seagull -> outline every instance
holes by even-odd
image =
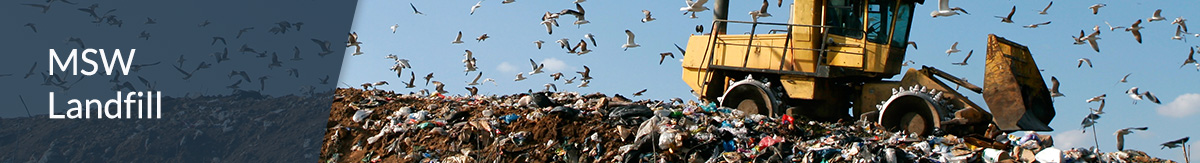
[[[552,83],[546,83],[548,84],[544,84],[545,90],[547,92],[549,92],[552,87],[554,92],[555,92],[559,91],[557,90],[557,86]]]
[[[237,85],[240,85],[242,82],[242,80],[237,80],[236,82],[230,85],[225,87],[225,88],[234,89],[236,89],[234,90],[241,88]]]
[[[471,93],[468,95],[473,96],[477,95],[478,89],[478,88],[473,86],[471,87],[465,87],[465,89],[466,89]]]
[[[456,39],[451,43],[454,44],[460,44],[464,42],[461,40],[462,36],[462,32],[460,31],[459,30],[457,37],[456,35]]]
[[[144,38],[146,40],[150,39],[151,35],[147,31],[143,31],[139,34],[138,38]]]
[[[24,76],[23,79],[26,79],[33,75],[38,64],[39,63],[35,62],[34,63],[29,70]],[[114,76],[116,76],[115,74]]]
[[[480,8],[481,6],[482,1],[479,1],[478,3],[471,7],[470,15],[474,15],[473,14],[477,8]]]
[[[426,85],[427,87],[430,81],[434,76],[432,75],[435,73],[430,72],[432,73],[430,73],[423,78],[426,80]]]
[[[48,3],[44,5],[38,4],[21,4],[24,5],[34,7],[41,8],[42,10],[42,14],[47,13],[51,6],[50,7],[50,3]]]
[[[641,90],[637,92],[634,93],[633,96],[639,96],[644,95],[642,94],[648,90],[646,89],[642,89],[644,90]]]
[[[696,1],[690,0],[685,0],[686,7],[680,7],[680,11],[684,11],[685,14],[689,13],[687,12],[692,12],[694,16],[695,11],[696,12],[701,12],[706,10],[710,9],[704,6],[704,5],[709,0],[694,0]]]
[[[570,84],[574,83],[574,80],[578,77],[573,77],[570,79],[565,79],[565,83],[563,84]]]
[[[1051,23],[1051,21],[1046,21],[1048,22],[1039,23],[1023,26],[1025,28],[1037,28],[1041,25],[1047,25]]]
[[[506,0],[502,1],[502,4],[507,4],[515,2],[515,0]]]
[[[586,21],[585,16],[586,12],[582,6],[578,3],[575,4],[576,10],[565,9],[560,12],[559,15],[570,14],[576,17],[578,19],[572,24],[577,25],[587,24],[591,22],[587,20]]]
[[[583,37],[589,39],[592,43],[593,46],[597,46],[596,42],[594,38],[596,36],[592,35],[594,34],[588,33],[583,36]]]
[[[911,64],[915,64],[915,61],[909,60],[908,60],[904,62],[903,61],[902,66],[909,66]]]
[[[587,48],[587,42],[583,40],[581,40],[575,47],[569,50],[570,51],[576,51],[576,54],[579,55],[583,55],[592,51]]]
[[[538,49],[541,49],[544,42],[545,41],[539,40],[537,41],[532,42],[535,44]]]
[[[1096,96],[1091,98],[1085,101],[1088,103],[1099,101],[1104,101],[1104,99],[1106,96],[1106,94],[1101,94],[1103,95]]]
[[[1126,74],[1128,75],[1124,75],[1124,77],[1119,80],[1118,84],[1121,83],[1127,83],[1127,78],[1132,74],[1130,73]]]
[[[435,86],[435,91],[436,89],[437,93],[442,94],[448,93],[448,91],[445,91],[444,88],[445,84],[439,81],[432,81]]]
[[[393,33],[396,33],[397,29],[399,26],[398,24],[395,24],[389,27]]]
[[[1110,31],[1115,31],[1115,29],[1123,29],[1127,27],[1122,26],[1113,26],[1109,23],[1106,21],[1105,20],[1106,26],[1107,24],[1110,28]]]
[[[938,0],[939,6],[938,5],[938,10],[932,11],[930,15],[935,18],[940,16],[942,17],[946,17],[955,15],[959,15],[958,11],[961,11],[962,13],[969,14],[968,12],[959,7],[952,7],[954,8],[949,7],[948,2],[950,0]]]
[[[1095,121],[1099,118],[1099,114],[1089,113],[1083,120],[1081,123],[1082,128],[1085,129],[1088,127],[1092,127],[1098,121]],[[1087,130],[1082,130],[1083,133],[1086,133]]]
[[[1174,148],[1181,147],[1185,144],[1187,143],[1190,138],[1191,137],[1185,137],[1183,138],[1171,141],[1161,144],[1162,148],[1159,149],[1170,148]]]
[[[1126,30],[1124,31],[1132,32],[1132,33],[1134,37],[1138,42],[1139,44],[1142,43],[1141,35],[1142,34],[1138,31],[1144,27],[1140,27],[1139,24],[1143,21],[1140,19],[1139,18],[1136,22],[1129,27],[1124,29]]]
[[[556,73],[550,75],[553,79],[555,81],[559,80],[564,74],[560,72]]]
[[[490,38],[490,35],[489,37],[486,33],[476,38],[477,42],[481,41],[485,41],[486,39]]]
[[[1096,31],[1086,36],[1079,39],[1081,41],[1086,40],[1096,52],[1099,52],[1100,51],[1096,40],[1097,40],[1101,39],[1097,36],[1101,33],[1098,31]]]
[[[560,44],[560,48],[569,48],[570,45],[568,41],[570,41],[566,38],[561,39],[555,41]]]
[[[1138,101],[1143,100],[1142,94],[1138,93],[1138,88],[1136,87],[1132,87],[1132,88],[1128,90],[1125,92],[1130,98],[1134,100],[1133,103],[1136,104],[1137,102]]]
[[[486,78],[482,81],[485,82],[491,82],[495,85],[498,86],[498,85],[495,81],[494,79],[490,78]]]
[[[1099,14],[1098,13],[1099,9],[1106,6],[1107,5],[1103,3],[1099,3],[1088,7],[1089,8],[1093,11],[1093,15]]]
[[[411,3],[410,2],[410,6],[413,10],[414,14],[419,15],[423,15],[425,14],[417,10],[417,8],[415,8],[415,6]],[[474,10],[473,8],[472,10]]]
[[[1051,1],[1044,9],[1038,12],[1038,14],[1042,15],[1046,15],[1049,8],[1052,6],[1053,2]]]
[[[302,60],[304,59],[300,57],[300,52],[298,46],[294,46],[293,51],[294,49],[294,54],[292,59],[289,59],[295,61]]]
[[[960,52],[960,50],[956,48],[958,44],[958,42],[954,42],[956,43],[952,44],[951,48],[945,51],[949,57],[950,54]]]
[[[1157,9],[1151,17],[1147,19],[1148,22],[1161,21],[1165,20],[1165,18],[1160,15],[1162,9]]]
[[[222,37],[212,37],[212,43],[211,41],[210,45],[215,45],[216,42],[219,41],[223,43],[223,45],[227,45],[226,39]]]
[[[515,76],[517,77],[513,80],[516,81],[521,81],[527,79],[527,78],[523,76],[525,74],[523,73],[519,73]]]
[[[273,69],[275,67],[281,67],[282,62],[278,60],[278,55],[277,57],[276,53],[272,53],[272,58],[271,62],[268,66],[268,68]]]
[[[469,83],[468,84],[469,86],[478,85],[479,85],[478,81],[479,81],[482,75],[482,72],[479,72],[477,76]]]
[[[1061,97],[1065,96],[1065,95],[1059,92],[1059,86],[1060,84],[1056,77],[1052,76],[1051,80],[1052,84],[1050,91],[1051,97]]]
[[[760,17],[769,17],[773,16],[769,13],[767,11],[769,4],[767,1],[768,0],[763,0],[760,10],[751,11],[750,10],[749,15],[751,15],[753,21],[757,22],[757,19]]]
[[[231,73],[226,77],[231,78],[235,76],[240,76],[243,78],[240,80],[244,80],[248,82],[252,83],[252,81],[249,76],[245,71],[239,71],[233,70],[235,71],[231,71]]]
[[[415,79],[415,75],[414,73],[410,71],[410,77],[411,75],[409,82],[403,82],[402,80],[402,83],[406,84],[405,88],[413,88],[415,87],[414,83]]]
[[[541,22],[539,23],[543,25],[544,25],[548,34],[552,34],[553,33],[553,29],[552,25],[556,25],[557,24],[555,20],[553,19],[546,19]]]
[[[1184,65],[1185,66],[1190,63],[1193,64],[1197,64],[1195,65],[1200,66],[1200,62],[1199,64],[1194,58],[1194,54],[1195,52],[1194,47],[1192,47],[1187,58],[1184,62],[1180,67],[1181,69]]]
[[[34,23],[28,23],[23,26],[27,26],[30,27],[33,32],[36,33],[37,33],[37,28],[36,28]]]
[[[642,20],[641,18],[641,22],[644,23],[656,20],[656,19],[651,16],[651,12],[648,10],[642,10],[642,11],[645,16]]]
[[[1175,24],[1181,27],[1182,27],[1183,31],[1185,32],[1189,31],[1187,29],[1186,23],[1185,23],[1187,19],[1185,19],[1181,17],[1177,17],[1176,20],[1175,18],[1171,24]]]
[[[592,79],[592,77],[590,75],[590,68],[586,66],[583,66],[585,70],[586,71],[576,72],[582,76],[582,78],[581,80],[587,81]]]
[[[626,52],[628,48],[633,48],[641,46],[637,44],[636,44],[634,40],[635,39],[635,35],[629,30],[628,29],[624,31],[627,35],[627,43],[621,46],[625,49]]]
[[[681,56],[686,56],[686,50],[682,48],[676,44],[673,45],[678,49],[676,50],[679,50],[681,54]]]
[[[1177,26],[1175,33],[1171,39],[1174,40],[1182,40],[1183,38],[1184,31],[1182,30],[1182,26]]]
[[[698,33],[702,33],[704,28],[703,25],[696,25],[695,28],[695,32]]]
[[[465,59],[461,61],[464,63],[467,63],[473,59],[473,52],[472,52],[469,50],[465,50],[465,51],[464,55]]]
[[[558,19],[561,15],[558,13],[552,13],[548,11],[547,10],[541,19],[544,22],[548,22],[548,23],[553,25],[556,27],[560,26],[559,25],[557,22],[557,17]]]
[[[1090,69],[1092,67],[1092,63],[1091,63],[1090,59],[1086,58],[1081,58],[1079,59],[1078,60],[1077,68],[1081,68],[1082,64],[1086,62],[1089,66]]]
[[[1013,15],[1015,12],[1016,7],[1014,6],[1013,6],[1010,12],[1007,16],[993,16],[1001,19],[1001,22],[1008,23],[1013,23],[1012,19],[1011,19]]]
[[[572,3],[579,3],[586,2],[586,0],[576,0]]]
[[[200,24],[198,24],[198,27],[205,27],[211,24],[212,23],[208,20],[206,20]]]
[[[1162,103],[1158,100],[1157,96],[1153,95],[1150,91],[1146,91],[1141,94],[1145,99],[1146,99],[1152,102],[1157,104],[1161,104]]]
[[[972,55],[973,53],[973,50],[971,50],[961,63],[952,63],[952,65],[956,65],[965,66],[969,64],[967,62],[968,60]]]
[[[533,71],[528,74],[531,75],[538,74],[543,72],[542,69],[544,68],[544,64],[539,64],[534,61],[534,60],[531,59],[529,60],[532,66]]]
[[[578,86],[579,88],[588,87],[588,84],[591,82],[587,80],[583,80],[581,84]]]
[[[328,75],[323,78],[318,78],[318,79],[320,82],[320,84],[328,84],[328,82],[330,78],[330,76]]]
[[[1098,115],[1100,114],[1104,114],[1103,110],[1106,102],[1104,100],[1100,100],[1101,103],[1098,109],[1089,109],[1092,113],[1090,114],[1095,114],[1097,119],[1098,117],[1099,119]]]
[[[916,42],[912,41],[908,41],[906,45],[907,47],[907,45],[911,45],[914,49],[919,49]]]
[[[1079,45],[1086,44],[1085,40],[1083,39],[1086,37],[1084,31],[1082,30],[1080,30],[1080,34],[1078,37],[1074,36],[1070,36],[1072,37],[1074,42],[1072,43],[1075,45]]]
[[[1130,130],[1140,130],[1144,131],[1148,129],[1148,127],[1129,127],[1131,128],[1127,128],[1121,129],[1114,133],[1115,136],[1116,134],[1117,140],[1117,147],[1118,151],[1123,151],[1124,141],[1124,136],[1129,134],[1133,132]]]
[[[667,56],[670,56],[671,58],[675,58],[674,54],[671,52],[666,52],[658,54],[660,55],[660,59],[659,64],[661,65]]]
[[[356,32],[353,32],[349,34],[348,41],[346,47],[350,47],[352,46],[356,47],[355,49],[355,53],[351,54],[354,55],[362,55],[360,43],[361,44],[363,43],[358,41],[358,34],[357,36]]]

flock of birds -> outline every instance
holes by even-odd
[[[1086,100],[1086,103],[1099,102],[1099,109],[1090,109],[1089,113],[1081,123],[1082,128],[1093,127],[1104,113],[1105,98],[1107,94],[1102,94]],[[1083,29],[1078,36],[1071,36],[1074,45],[1089,44],[1095,52],[1100,52],[1100,47],[1098,43],[1101,27],[1097,25],[1090,30],[1094,31],[1088,34]],[[930,13],[933,18],[952,16],[969,13],[961,7],[950,7],[947,0],[939,0],[938,9]],[[1142,91],[1137,87],[1133,87],[1124,92],[1136,105],[1138,101],[1146,100],[1156,104],[1161,104],[1157,96],[1149,91]],[[1145,29],[1142,24],[1143,20],[1138,19],[1128,26],[1113,26],[1105,21],[1111,32],[1120,29],[1129,32],[1138,43],[1142,43],[1142,35],[1140,31]],[[1188,33],[1186,23],[1187,19],[1178,16],[1170,24],[1176,25],[1176,30],[1172,40],[1182,40],[1187,35],[1192,35],[1200,38],[1200,33]],[[1117,137],[1117,150],[1124,150],[1124,136],[1134,132],[1147,130],[1149,127],[1130,127],[1118,130],[1113,134]],[[1200,71],[1200,64],[1194,59],[1195,47],[1192,47],[1180,68],[1192,64]],[[1050,92],[1052,97],[1064,97],[1065,95],[1059,91],[1059,81],[1052,75]],[[1013,15],[1018,11],[1014,5],[1006,16],[993,16],[1003,23],[1014,23]],[[1160,144],[1165,148],[1173,148],[1182,146],[1187,142],[1188,137]],[[1162,10],[1158,9],[1152,13],[1146,22],[1166,21],[1165,17],[1161,16]],[[1098,15],[1101,8],[1106,7],[1106,4],[1100,3],[1086,7],[1091,10],[1093,15]],[[1091,68],[1092,64],[1090,58],[1079,58],[1076,68],[1081,68],[1085,64]],[[1047,15],[1054,2],[1050,2],[1041,10],[1037,10],[1038,15]],[[957,47],[957,41],[944,53],[948,55],[961,52]],[[1045,25],[1049,25],[1052,21],[1048,21],[1022,26],[1026,28],[1035,28]],[[972,56],[970,51],[961,63],[951,63],[954,65],[967,66],[967,60]],[[1122,77],[1116,84],[1127,83],[1131,73]],[[908,42],[915,48],[915,42]]]
[[[231,57],[229,47],[225,47],[219,51],[211,53],[212,60],[201,60],[197,58],[191,58],[187,55],[181,55],[172,66],[180,75],[184,81],[199,76],[202,70],[210,69],[219,64],[230,66],[246,66],[241,64],[233,64],[228,62],[240,57],[236,54]],[[295,46],[290,49],[293,55],[290,59],[286,58],[281,60],[275,50],[262,50],[256,49],[247,44],[242,44],[236,51],[243,54],[250,53],[264,62],[271,72],[252,72],[264,74],[287,73],[287,77],[300,78],[299,64],[288,67],[283,66],[286,61],[299,61],[304,60],[300,46]],[[124,21],[117,12],[117,8],[104,9],[97,3],[89,6],[75,9],[92,18],[94,24],[114,26],[120,28],[125,25]],[[257,91],[262,92],[268,87],[267,80],[272,77],[268,75],[254,76],[252,81],[252,75],[246,71],[232,70],[226,77],[235,81],[224,87],[235,91],[256,91],[252,89],[243,89],[242,82],[249,83],[258,82]],[[81,75],[71,83],[62,75],[47,75],[44,69],[39,70],[39,62],[34,62],[23,78],[28,79],[38,71],[42,71],[43,85],[60,87],[63,92],[68,92],[76,84],[80,83],[86,76]],[[132,82],[121,80],[122,75],[114,75],[110,81],[113,85],[110,90],[119,91],[156,90],[158,83],[141,76],[137,76],[140,86],[136,85]],[[255,27],[246,27],[235,31],[229,31],[228,35],[211,36],[210,46],[228,46],[257,28]],[[279,21],[271,24],[266,32],[277,35],[301,31],[304,22]],[[146,16],[144,23],[132,24],[138,27],[147,29],[140,32],[136,38],[144,40],[152,39],[150,30],[160,23],[158,19]],[[44,13],[48,12],[52,6],[59,8],[78,4],[65,0],[50,0],[43,4],[21,4],[25,6],[37,7]],[[320,50],[316,53],[320,57],[324,57],[333,53],[331,41],[316,39],[311,39]],[[63,42],[67,44],[75,44],[80,49],[88,48],[82,38],[72,37]],[[145,64],[133,64],[130,71],[137,72],[143,68],[160,65],[162,61]],[[312,93],[316,91],[316,86],[309,85],[300,87],[300,92]],[[204,29],[215,22],[205,20],[195,25],[196,29]],[[24,24],[34,33],[38,32],[36,23],[31,22]],[[317,78],[319,84],[329,84],[331,77]],[[11,74],[0,74],[0,77],[13,75]]]
[[[567,8],[557,12],[546,11],[541,17],[540,25],[544,26],[547,34],[551,36],[559,25],[558,20],[564,16],[570,16],[575,18],[571,25],[581,26],[591,23],[586,17],[588,13],[582,4],[587,0],[574,0],[574,8]],[[498,85],[494,78],[486,78],[477,66],[477,60],[474,56],[474,52],[468,49],[464,51],[462,63],[465,69],[463,72],[467,75],[476,71],[474,79],[467,82],[464,89],[468,91],[470,96],[477,95],[478,85],[488,82]],[[572,43],[570,38],[562,38],[553,41],[568,54],[579,56],[593,52],[597,44],[595,35],[587,32],[578,42]],[[588,87],[593,78],[590,67],[583,65],[583,71],[578,71],[573,75],[567,75],[561,72],[552,73],[548,76],[554,81],[562,80],[563,84],[573,84],[578,83],[576,87]],[[403,80],[403,70],[412,68],[410,61],[393,54],[389,54],[384,57],[395,63],[389,69],[397,74],[398,79]],[[530,66],[530,71],[515,74],[514,82],[522,81],[544,73],[545,65],[529,58]],[[704,6],[708,0],[688,0],[685,6],[680,8],[684,15],[691,14],[689,18],[696,19],[695,13],[711,10]],[[445,89],[445,83],[434,79],[434,73],[431,72],[423,77],[427,86],[432,82],[434,90],[422,89],[418,91],[425,94],[439,93],[444,94],[450,92]],[[357,32],[349,32],[346,48],[353,47],[352,57],[365,54],[363,44]],[[624,30],[626,41],[620,46],[624,50],[641,47],[635,40],[636,36],[634,32],[628,29]],[[763,0],[762,9],[748,13],[755,20],[761,17],[770,17],[771,13],[767,13],[768,1]],[[637,17],[641,23],[648,23],[657,20],[649,10],[641,10],[643,16]],[[359,85],[364,89],[385,85],[389,83],[385,80],[376,82],[369,82]],[[415,88],[416,74],[410,71],[408,82],[403,82],[406,88]],[[675,52],[661,52],[658,57],[660,66],[667,57],[675,58]],[[463,34],[460,30],[450,44],[464,44]],[[469,15],[473,15],[485,4],[481,1],[470,7]],[[474,38],[479,44],[492,37],[484,33]],[[557,91],[557,83],[546,83],[544,91]],[[542,40],[536,40],[532,42],[537,49],[542,49],[548,41]],[[414,4],[409,3],[414,15],[424,15]],[[402,25],[394,24],[387,27],[394,34]],[[646,92],[646,88],[634,93],[633,96],[639,96]],[[682,54],[686,51],[676,43],[675,48]],[[505,0],[500,4],[511,4],[516,0]],[[701,32],[702,27],[697,25],[697,32]]]

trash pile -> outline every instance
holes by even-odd
[[[632,101],[619,95],[581,94],[574,92],[535,92],[498,96],[449,96],[438,94],[396,94],[388,91],[339,88],[336,92],[321,156],[323,162],[626,162],[990,162],[1174,162],[1148,156],[1143,152],[1134,150],[1106,153],[1100,153],[1087,149],[1057,149],[1049,135],[1028,134],[1024,136],[1002,135],[997,139],[975,136],[938,135],[921,137],[899,132],[888,132],[877,126],[863,122],[814,122],[788,116],[776,118],[743,112],[709,103],[685,102],[681,99]]]

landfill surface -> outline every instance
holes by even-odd
[[[398,94],[390,91],[340,88],[335,93],[320,158],[324,162],[641,162],[957,162],[1175,162],[1150,156],[1144,152],[1133,150],[1100,153],[1093,149],[1074,148],[1064,149],[1056,148],[1050,135],[1020,132],[990,138],[977,135],[950,135],[939,132],[926,136],[889,132],[876,125],[864,122],[818,122],[785,116],[773,118],[761,115],[748,115],[738,110],[680,99],[632,101],[620,95],[584,94],[573,92],[534,92],[505,95],[448,96],[439,94],[417,93]]]

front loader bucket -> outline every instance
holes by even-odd
[[[1053,131],[1048,125],[1056,114],[1049,91],[1032,56],[1027,47],[1026,47],[990,33],[988,41],[986,60],[986,70],[983,96],[993,115],[993,120],[999,129],[1003,131]]]

